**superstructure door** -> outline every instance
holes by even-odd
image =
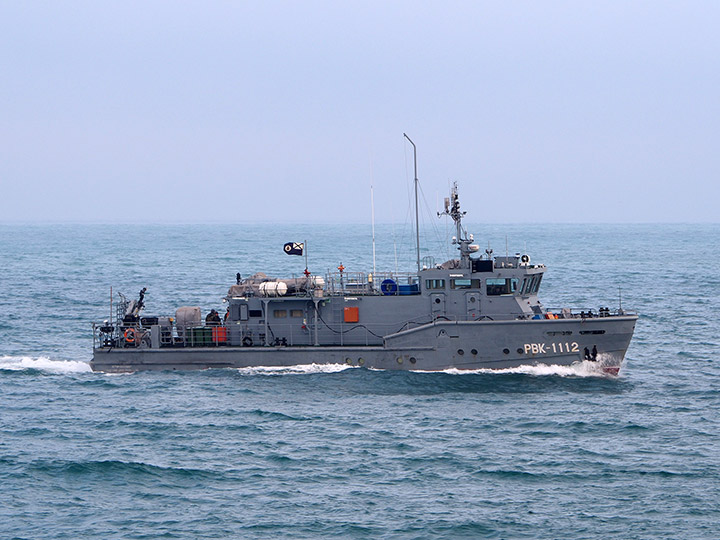
[[[446,310],[445,305],[445,294],[440,293],[430,294],[431,306],[431,312],[434,317],[445,315]]]
[[[470,293],[466,293],[466,306],[467,316],[469,320],[474,320],[480,317],[480,294],[476,292],[472,292]]]

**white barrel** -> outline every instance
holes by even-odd
[[[283,282],[279,281],[280,282],[264,282],[259,285],[259,292],[261,296],[270,297],[282,296],[286,294],[288,289],[287,284]]]

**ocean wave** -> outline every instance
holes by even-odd
[[[82,361],[62,360],[53,360],[45,356],[36,357],[24,356],[11,356],[5,355],[0,357],[0,370],[11,371],[17,371],[34,370],[56,374],[84,373],[91,372],[90,365],[86,362]]]
[[[86,475],[107,477],[115,475],[128,475],[162,477],[170,475],[182,477],[203,478],[213,478],[217,475],[210,471],[202,469],[155,465],[150,463],[136,461],[104,460],[73,461],[69,460],[39,460],[29,464],[28,469],[53,475],[58,474],[73,476]]]

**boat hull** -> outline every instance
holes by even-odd
[[[95,348],[91,364],[92,370],[110,373],[122,373],[150,370],[192,370],[216,368],[275,367],[317,364],[340,364],[386,370],[409,370],[426,371],[502,369],[545,364],[566,366],[584,361],[594,362],[605,373],[618,374],[633,334],[637,317],[633,315],[590,319],[524,320],[502,321],[438,321],[386,336],[382,346],[325,346],[243,347],[213,346],[190,348]]]

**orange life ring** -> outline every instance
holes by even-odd
[[[131,343],[135,343],[136,337],[135,331],[133,328],[129,328],[125,330],[124,334],[124,338],[126,342]]]

